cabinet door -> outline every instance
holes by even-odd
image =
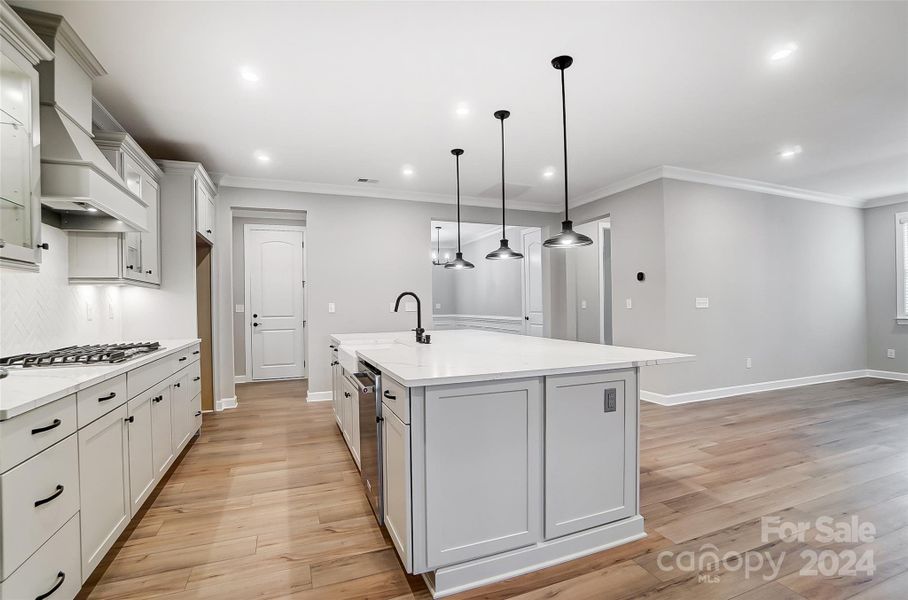
[[[410,426],[404,424],[386,407],[383,411],[382,435],[384,524],[407,572],[412,572],[410,533],[411,506],[410,451]]]
[[[353,397],[356,392],[345,376],[341,378],[343,394],[343,433],[348,446],[353,451],[353,405]]]
[[[202,423],[201,392],[193,397],[189,404],[189,413],[188,420],[190,424],[190,435],[193,435],[200,430]]]
[[[637,480],[636,432],[637,428],[636,378],[632,371],[550,376],[546,378],[545,422],[545,537],[549,539],[619,520],[636,514]]]
[[[156,480],[160,480],[172,463],[174,456],[174,450],[173,427],[171,414],[172,408],[171,386],[166,386],[156,392],[152,398],[152,443]]]
[[[159,242],[160,233],[159,224],[159,185],[147,175],[143,180],[143,199],[148,205],[148,232],[141,232],[141,261],[144,280],[150,283],[160,283],[161,279],[160,269]]]
[[[427,560],[429,568],[441,567],[530,545],[541,540],[542,456],[542,380],[537,378],[477,384],[459,384],[428,387],[425,392],[425,511]]]
[[[172,402],[171,412],[172,416],[173,440],[174,451],[177,455],[182,449],[189,438],[191,425],[189,419],[190,412],[189,381],[189,374],[188,369],[184,369],[173,377],[171,394]]]
[[[127,402],[127,422],[129,457],[129,477],[131,517],[137,513],[154,488],[156,477],[156,472],[154,464],[152,410],[152,394],[147,392]]]
[[[196,225],[197,233],[210,242],[213,240],[213,221],[214,217],[213,210],[213,201],[206,187],[202,181],[197,178],[195,185]]]
[[[83,581],[90,575],[127,525],[131,517],[130,503],[128,436],[126,426],[127,408],[125,404],[78,431],[79,459],[81,544],[82,550],[82,577]]]
[[[142,236],[141,232],[126,232],[123,238],[123,261],[124,267],[123,278],[141,281],[145,280],[143,263]],[[136,161],[126,154],[121,152],[122,177],[128,189],[139,198],[143,196],[143,182],[146,177],[143,170]]]
[[[207,226],[206,233],[208,238],[213,244],[215,239],[216,207],[214,197],[208,194]]]

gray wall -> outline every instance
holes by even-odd
[[[867,304],[867,362],[870,369],[908,373],[908,325],[898,325],[894,319],[897,313],[896,298],[896,252],[895,213],[908,212],[908,194],[902,194],[900,203],[865,210],[864,231],[866,254]],[[895,349],[896,359],[889,359],[886,355],[887,349]]]
[[[294,219],[258,218],[238,217],[233,219],[232,230],[233,246],[232,295],[234,304],[245,304],[246,283],[245,279],[244,224],[266,224],[305,227],[306,223],[304,218]],[[249,328],[249,323],[244,313],[236,313],[231,305],[230,311],[233,316],[233,339],[234,375],[243,377],[246,373],[246,334]]]
[[[220,275],[217,297],[224,300],[233,298],[232,248],[234,243],[231,228],[232,208],[306,210],[307,234],[307,253],[308,320],[307,335],[310,391],[319,392],[330,390],[328,359],[328,334],[333,333],[405,330],[415,326],[413,313],[393,313],[388,306],[402,290],[414,291],[423,299],[424,319],[431,327],[432,267],[427,250],[431,247],[431,220],[451,220],[455,213],[454,205],[239,188],[221,187],[218,199],[218,227],[231,235],[219,235],[218,271]],[[221,397],[233,396],[234,372],[233,306],[221,307],[218,317]],[[543,236],[558,218],[554,213],[510,211],[508,220],[519,225],[543,227]],[[463,207],[463,220],[495,223],[500,213],[492,208]],[[543,271],[544,289],[551,289],[547,278],[548,268],[544,256]],[[336,312],[330,315],[326,309],[329,302],[336,302]]]
[[[455,280],[451,269],[446,269],[442,266],[433,266],[432,273],[432,287],[433,299],[432,310],[433,314],[452,314],[456,313],[456,300]],[[441,248],[441,255],[442,259],[448,252],[453,259],[456,251],[456,248]]]

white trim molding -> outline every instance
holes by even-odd
[[[234,396],[229,398],[224,398],[216,401],[215,411],[219,412],[224,410],[236,408],[238,405],[237,397]]]
[[[324,391],[316,392],[308,391],[306,399],[307,402],[320,402],[331,401],[333,397],[332,391]]]
[[[432,329],[440,330],[461,329],[472,329],[519,334],[524,333],[524,319],[520,317],[484,315],[438,314],[432,314]]]
[[[908,381],[908,373],[903,373],[875,370],[861,369],[858,370],[779,380],[673,394],[662,394],[644,390],[639,391],[641,400],[667,406],[727,398],[754,393],[764,392],[818,384],[862,378],[874,378],[901,381]]]
[[[908,202],[908,193],[902,193],[883,197],[875,198],[865,201],[864,208],[873,208],[903,203]]]
[[[235,375],[234,378],[234,383],[237,384],[247,383],[251,381],[250,380],[246,375]]]

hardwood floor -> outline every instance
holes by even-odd
[[[587,599],[664,598],[767,600],[853,598],[863,600],[905,597],[908,586],[908,383],[863,379],[673,407],[644,403],[641,412],[641,499],[648,537],[637,542],[463,594],[453,598]],[[332,600],[429,598],[421,579],[404,575],[389,540],[376,525],[360,487],[357,471],[334,423],[330,403],[305,404],[305,383],[284,382],[238,385],[239,408],[205,416],[203,431],[135,527],[124,535],[106,561],[106,571],[80,595],[91,599],[136,598],[248,600],[257,597]],[[872,549],[875,569],[871,576],[803,576],[798,571],[809,562],[801,551],[839,551]],[[842,521],[854,516],[875,526],[875,541],[854,543],[818,540],[815,520],[825,514]],[[802,540],[763,539],[760,521],[763,516],[813,523]],[[701,573],[670,567],[681,556],[695,556],[703,569]],[[767,561],[757,569],[756,558],[778,561],[777,573]]]

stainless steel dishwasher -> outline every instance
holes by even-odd
[[[355,374],[350,383],[355,383],[358,391],[360,450],[361,476],[367,497],[379,524],[383,526],[383,478],[381,388],[381,375],[377,368],[360,360]]]

